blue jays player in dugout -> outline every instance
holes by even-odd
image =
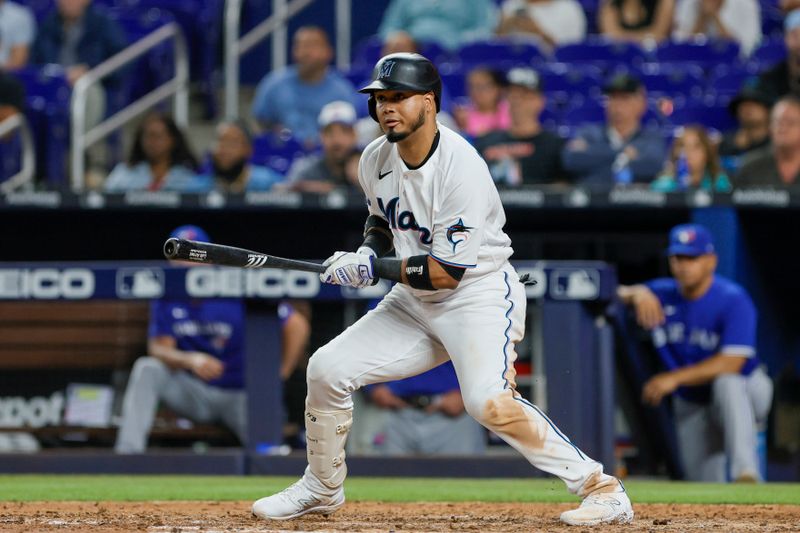
[[[345,441],[352,422],[352,393],[362,386],[414,376],[451,359],[457,374],[467,412],[523,454],[533,465],[562,479],[570,491],[584,498],[579,508],[562,513],[561,520],[572,525],[629,522],[634,517],[631,503],[620,480],[604,473],[602,465],[588,457],[564,436],[541,410],[523,398],[514,387],[515,344],[523,338],[526,307],[524,287],[508,260],[513,252],[509,238],[503,231],[505,214],[487,166],[470,144],[435,119],[440,106],[441,80],[434,64],[419,54],[398,53],[385,56],[375,65],[374,81],[360,91],[369,94],[369,113],[386,135],[372,142],[363,152],[359,166],[359,181],[367,197],[368,213],[362,246],[355,252],[337,252],[325,261],[324,282],[357,288],[375,284],[380,277],[397,282],[380,304],[312,356],[307,371],[306,425],[308,466],[302,478],[284,491],[256,501],[251,509],[257,517],[284,521],[310,512],[329,514],[344,505]],[[394,248],[395,258],[383,257]]]
[[[761,480],[756,449],[757,427],[765,422],[772,399],[772,384],[755,353],[756,311],[752,301],[743,288],[731,281],[715,274],[717,259],[711,235],[705,227],[697,224],[683,224],[671,229],[667,253],[673,278],[658,278],[639,285],[618,287],[618,294],[623,302],[634,307],[639,324],[652,331],[653,343],[666,370],[654,376],[643,385],[642,401],[655,406],[674,392],[673,407],[681,457],[687,479],[699,481],[724,482],[728,479],[751,482]]]

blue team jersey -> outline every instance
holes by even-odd
[[[197,351],[207,353],[221,360],[225,366],[224,374],[219,378],[208,383],[215,386],[228,389],[242,389],[244,385],[244,303],[240,300],[214,299],[216,300],[155,300],[151,305],[149,336],[170,336],[176,339],[178,349],[185,351]]]
[[[671,278],[661,278],[650,281],[644,284],[655,293],[662,305],[666,323],[652,331],[653,342],[663,363],[670,370],[695,364],[720,353],[748,358],[741,370],[741,374],[748,375],[761,363],[755,354],[756,328],[756,311],[752,301],[743,288],[731,281],[717,275],[706,294],[696,300],[688,301],[680,294],[676,281]],[[680,387],[677,392],[683,398],[697,402],[707,402],[710,396],[710,386]]]
[[[459,385],[453,365],[450,360],[443,364],[419,375],[396,381],[386,383],[395,395],[402,397],[406,397],[424,395],[435,395],[459,389]]]

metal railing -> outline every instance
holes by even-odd
[[[80,191],[84,189],[85,153],[88,148],[104,138],[112,132],[167,98],[173,97],[173,109],[174,119],[177,125],[184,128],[188,125],[189,109],[189,62],[185,39],[179,26],[172,21],[159,28],[98,65],[79,78],[73,88],[71,100],[71,182],[73,190]],[[85,132],[86,112],[89,88],[170,38],[174,41],[174,77]]]
[[[239,37],[242,4],[243,0],[227,0],[225,5],[224,36],[225,117],[229,119],[237,118],[239,113],[239,64],[241,56],[271,35],[272,39],[272,71],[286,66],[288,52],[288,37],[286,29],[286,22],[315,0],[272,0],[272,15],[256,26],[243,36]],[[336,38],[335,43],[337,68],[348,69],[350,62],[351,0],[336,0]]]
[[[0,193],[6,194],[24,186],[32,184],[35,172],[35,151],[31,131],[28,123],[25,117],[22,113],[17,113],[0,122],[0,143],[4,136],[18,129],[22,140],[22,163],[20,171],[0,184]]]

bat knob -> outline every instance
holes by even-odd
[[[164,255],[167,259],[172,259],[176,258],[178,254],[179,244],[179,240],[176,238],[169,238],[165,243],[163,247],[163,251]]]

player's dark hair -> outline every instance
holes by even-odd
[[[139,125],[135,133],[134,142],[128,160],[128,164],[132,167],[142,162],[147,162],[148,160],[143,148],[142,140],[146,123],[153,121],[160,121],[166,128],[173,142],[172,149],[170,153],[170,166],[182,165],[194,171],[198,170],[198,162],[189,145],[185,135],[178,127],[174,120],[167,114],[159,112],[152,112],[147,115]]]

